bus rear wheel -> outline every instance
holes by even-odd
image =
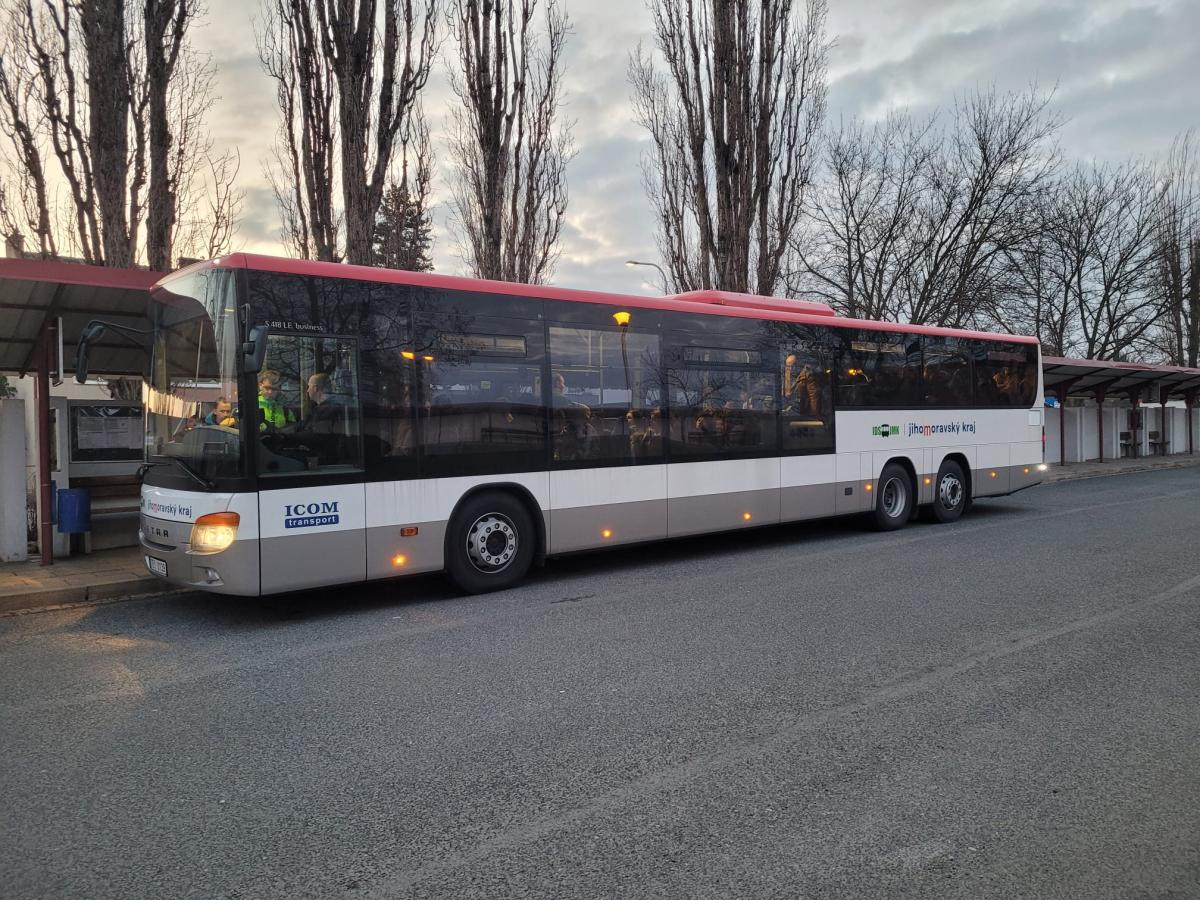
[[[913,506],[916,501],[915,490],[907,471],[901,466],[895,463],[889,463],[884,468],[876,484],[874,519],[876,526],[879,530],[895,530],[906,524],[910,519]]]
[[[526,507],[509,493],[491,492],[473,496],[456,511],[448,528],[445,549],[446,572],[452,582],[464,592],[475,594],[501,590],[514,586],[524,578],[534,558],[537,531]]]
[[[931,507],[933,518],[939,523],[950,523],[961,517],[969,502],[967,495],[967,483],[961,466],[953,460],[945,460],[940,467],[935,484],[933,503]]]

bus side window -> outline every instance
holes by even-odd
[[[831,379],[834,362],[832,353],[806,329],[794,329],[783,341],[781,391],[782,450],[833,451],[833,425],[831,397]]]
[[[264,371],[259,375],[259,392],[252,408],[259,436],[258,469],[262,475],[283,475],[316,470],[359,469],[362,462],[357,347],[354,339],[283,335],[269,335]]]

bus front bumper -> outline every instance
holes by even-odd
[[[191,524],[143,517],[139,529],[139,543],[147,571],[173,585],[190,589],[242,596],[258,596],[260,592],[258,542],[254,539],[238,539],[225,551],[206,554],[192,553],[188,548]]]

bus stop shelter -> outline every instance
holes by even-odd
[[[76,349],[81,332],[92,319],[102,319],[131,329],[146,330],[149,288],[162,277],[162,273],[138,269],[119,269],[53,261],[22,259],[0,259],[0,344],[0,372],[34,375],[36,387],[36,410],[37,480],[39,487],[38,539],[42,565],[53,563],[52,543],[50,461],[50,383],[74,375]],[[111,329],[90,347],[88,374],[107,376],[137,376],[145,370],[145,347],[132,337]]]
[[[1127,400],[1133,412],[1130,422],[1131,445],[1135,452],[1140,447],[1142,426],[1138,412],[1143,404],[1158,404],[1161,409],[1160,422],[1165,422],[1167,404],[1172,401],[1183,401],[1186,411],[1187,453],[1195,453],[1193,414],[1200,391],[1200,369],[1095,360],[1054,357],[1043,357],[1043,377],[1045,394],[1055,394],[1062,409],[1059,418],[1060,463],[1067,463],[1065,431],[1065,402],[1068,397],[1092,398],[1096,403],[1099,438],[1100,461],[1104,461],[1104,412],[1106,399],[1115,398]],[[1166,436],[1161,434],[1159,440],[1165,442]]]

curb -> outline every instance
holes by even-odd
[[[1092,471],[1072,473],[1068,472],[1047,472],[1042,484],[1046,485],[1068,481],[1107,477],[1162,471],[1170,471],[1200,466],[1200,458],[1189,461],[1165,465],[1150,465],[1126,468],[1112,471]]]
[[[133,599],[145,596],[175,593],[179,590],[168,585],[151,576],[88,585],[46,589],[0,596],[0,616],[9,616],[86,604]]]

